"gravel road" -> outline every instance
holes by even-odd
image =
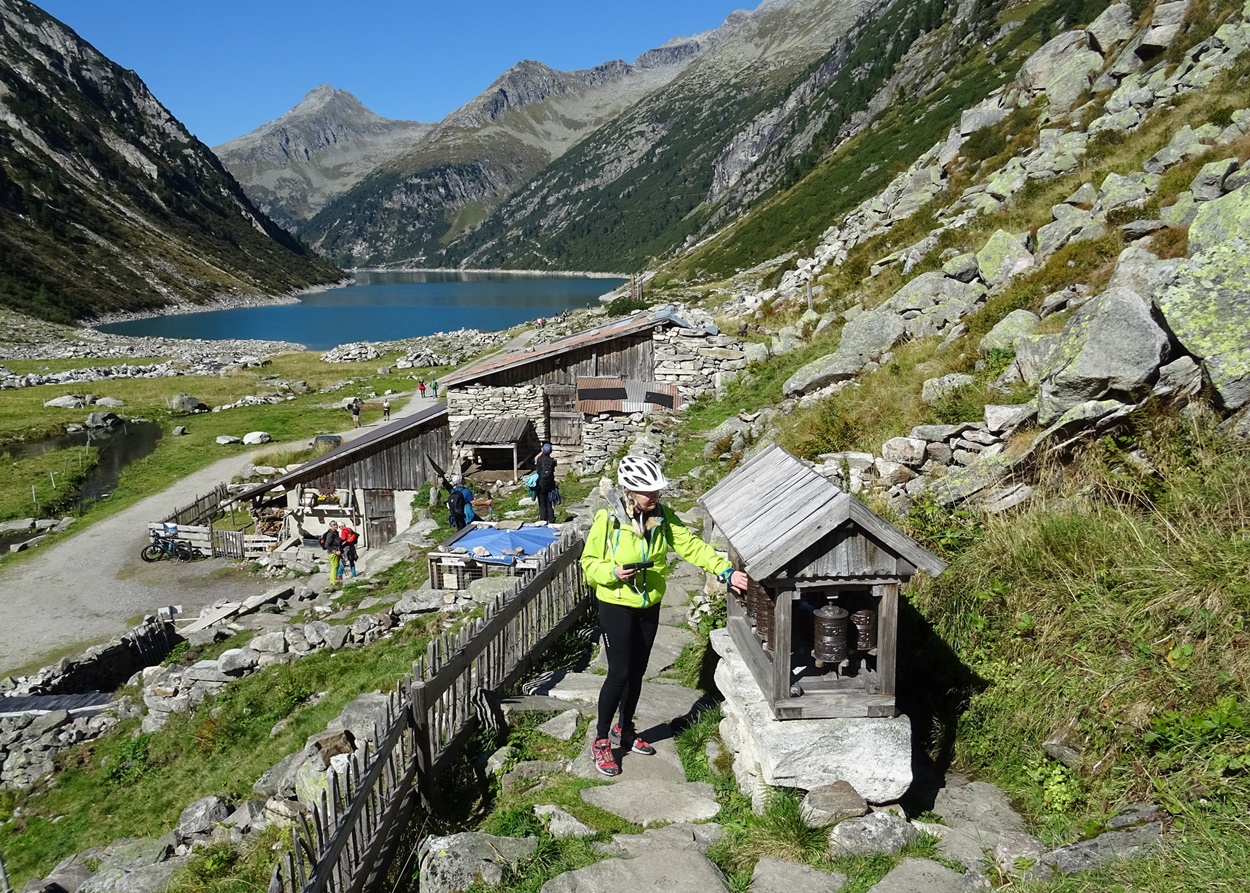
[[[237,474],[250,460],[250,452],[217,462],[121,512],[94,523],[79,533],[60,536],[28,559],[0,569],[0,676],[119,636],[138,617],[169,605],[181,605],[185,613],[192,616],[219,599],[239,599],[271,589],[272,580],[249,574],[240,564],[220,558],[184,564],[170,560],[146,565],[138,555],[148,539],[147,525]],[[436,400],[415,396],[391,414],[395,419],[432,406]],[[345,442],[374,429],[381,422],[343,432]],[[270,443],[256,452],[272,450]]]

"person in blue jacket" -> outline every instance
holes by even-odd
[[[617,480],[622,492],[608,493],[609,507],[597,512],[584,545],[581,563],[586,581],[594,588],[609,670],[599,696],[596,732],[591,755],[598,772],[611,777],[621,772],[614,748],[645,755],[655,754],[655,748],[636,733],[634,716],[641,693],[642,682],[659,624],[660,605],[665,593],[669,552],[720,578],[736,589],[745,590],[749,583],[746,573],[734,569],[728,560],[699,538],[669,508],[659,503],[659,494],[668,484],[659,465],[648,457],[628,455],[619,462]]]

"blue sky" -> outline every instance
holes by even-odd
[[[757,7],[759,0],[528,0],[409,0],[308,0],[298,3],[257,0],[43,0],[35,4],[63,22],[115,62],[138,73],[160,101],[202,141],[215,146],[277,118],[297,104],[308,91],[323,83],[354,93],[369,109],[384,117],[435,122],[486,89],[502,73],[521,59],[534,59],[560,70],[583,69],[617,58],[629,60],[677,35],[685,36],[717,27],[732,10]]]

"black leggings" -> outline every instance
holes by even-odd
[[[598,601],[599,625],[603,632],[603,644],[606,652],[608,672],[599,696],[596,738],[607,738],[614,713],[618,715],[622,728],[631,722],[640,697],[642,682],[659,625],[660,605],[656,604],[645,608],[636,608]]]

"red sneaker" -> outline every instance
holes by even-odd
[[[623,730],[619,723],[614,723],[610,733],[609,741],[613,747],[621,747],[626,742],[633,753],[644,755],[654,755],[657,749],[637,735],[634,723],[629,723]]]
[[[597,770],[606,776],[613,777],[620,774],[620,768],[614,756],[610,740],[601,738],[594,741],[591,754]]]

